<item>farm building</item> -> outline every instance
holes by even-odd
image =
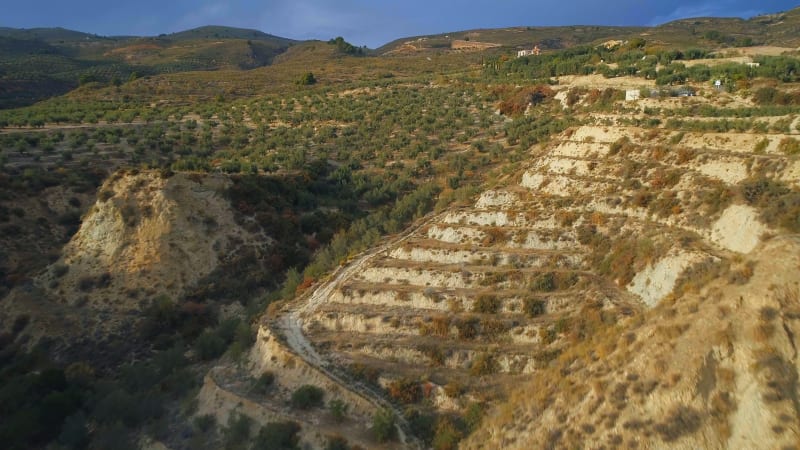
[[[541,52],[538,46],[534,46],[534,48],[529,50],[527,49],[518,51],[517,53],[517,57],[534,56],[539,56]]]
[[[635,101],[640,99],[640,90],[638,89],[628,89],[630,90],[626,90],[626,94],[625,99],[627,101]]]

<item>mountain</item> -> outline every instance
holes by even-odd
[[[52,44],[60,43],[61,44],[90,41],[112,40],[115,39],[82,32],[70,30],[58,27],[56,28],[41,28],[19,29],[4,27],[0,27],[0,36],[24,40],[28,40],[41,41]]]
[[[583,26],[517,27],[498,29],[479,29],[397,39],[377,49],[377,53],[384,54],[450,49],[455,40],[477,41],[515,48],[530,48],[537,44],[541,49],[558,49],[584,44],[596,43],[613,38],[625,40],[642,37],[660,42],[667,46],[684,47],[688,45],[713,46],[770,45],[788,47],[800,46],[800,38],[797,32],[800,28],[800,9],[796,8],[787,12],[758,16],[749,19],[729,18],[699,18],[683,19],[652,27]]]
[[[204,26],[188,30],[160,36],[173,41],[179,41],[205,39],[238,39],[267,41],[286,46],[299,42],[294,40],[271,35],[257,30],[236,28],[221,26]]]
[[[23,106],[48,97],[65,93],[81,84],[94,81],[107,83],[128,80],[132,75],[143,76],[190,71],[230,69],[243,70],[269,65],[275,57],[297,42],[253,30],[210,26],[157,37],[104,37],[58,28],[16,29],[0,27],[0,108]]]

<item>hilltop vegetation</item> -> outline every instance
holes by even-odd
[[[105,37],[61,29],[36,29],[24,30],[0,28],[0,108],[23,106],[56,95],[63,94],[80,85],[95,82],[118,85],[128,80],[151,75],[201,70],[250,69],[270,64],[275,56],[283,52],[296,42],[257,31],[222,27],[203,27],[196,29],[155,37]]]
[[[753,17],[749,19],[701,18],[679,20],[652,27],[576,26],[548,27],[516,27],[500,29],[479,29],[397,39],[377,49],[378,54],[390,54],[411,51],[437,51],[449,49],[453,40],[471,40],[498,44],[504,48],[532,48],[535,44],[544,50],[566,49],[574,46],[613,40],[627,41],[643,38],[657,42],[666,48],[719,47],[737,47],[757,45],[768,45],[795,48],[800,44],[796,29],[800,21],[800,10],[794,9],[786,12]]]
[[[216,26],[208,26],[181,32],[150,37],[106,37],[57,28],[51,29],[22,29],[0,28],[0,109],[28,105],[47,98],[65,93],[81,84],[96,83],[118,85],[134,78],[169,73],[217,70],[247,70],[272,64],[275,58],[299,42],[264,33],[260,31]],[[652,44],[649,54],[696,48],[704,50],[758,45],[793,47],[800,45],[800,40],[793,31],[800,20],[800,13],[793,11],[757,17],[748,20],[703,18],[680,20],[652,28],[584,26],[580,27],[522,27],[492,30],[474,30],[400,39],[372,51],[354,46],[340,37],[329,40],[341,55],[401,55],[421,52],[439,54],[469,47],[462,45],[453,48],[453,41],[478,43],[474,47],[494,56],[507,53],[512,49],[539,47],[544,50],[557,50],[602,43],[609,40],[637,42],[645,39]],[[626,70],[636,61],[628,60]],[[685,55],[685,59],[696,59],[691,55]]]

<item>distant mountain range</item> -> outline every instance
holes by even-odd
[[[275,57],[298,41],[271,35],[255,30],[216,26],[207,26],[181,32],[153,37],[140,37],[122,36],[106,37],[59,28],[45,28],[25,29],[0,28],[0,108],[23,106],[51,96],[65,93],[83,83],[95,81],[108,82],[122,82],[133,77],[199,70],[250,69],[269,65]]]
[[[479,29],[397,39],[377,49],[382,54],[414,48],[418,50],[448,48],[453,40],[480,41],[510,47],[529,47],[536,44],[543,48],[565,48],[576,45],[592,43],[602,39],[626,39],[642,37],[650,41],[658,41],[670,46],[699,46],[712,47],[761,44],[794,47],[800,46],[800,7],[786,12],[757,16],[749,19],[731,18],[695,18],[678,20],[654,27],[629,27],[584,25],[553,27],[515,27],[495,29]]]
[[[226,70],[246,70],[270,65],[275,57],[300,42],[255,30],[218,26],[206,26],[180,32],[150,37],[124,36],[102,36],[59,28],[14,29],[0,27],[0,108],[24,106],[49,97],[65,93],[86,82],[121,83],[136,77],[191,71]],[[522,27],[470,30],[398,39],[366,54],[381,56],[469,50],[505,52],[538,46],[543,50],[567,48],[577,45],[638,38],[667,47],[693,47],[714,48],[759,45],[772,45],[795,48],[800,45],[800,8],[786,12],[754,17],[750,19],[708,18],[684,19],[653,27],[581,26],[547,27]]]

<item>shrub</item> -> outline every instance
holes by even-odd
[[[458,331],[458,335],[459,339],[466,340],[470,340],[475,338],[478,336],[479,326],[480,320],[476,317],[468,317],[457,320],[455,325]]]
[[[745,181],[740,186],[740,194],[747,203],[761,208],[761,217],[767,224],[782,227],[793,232],[800,232],[800,192],[789,188],[782,182],[765,178],[758,178]]]
[[[691,407],[683,406],[678,406],[672,410],[666,418],[664,422],[660,423],[655,426],[656,431],[665,442],[672,442],[685,435],[693,433],[699,429],[702,424],[702,418],[698,412]]]
[[[478,313],[489,314],[493,314],[498,312],[502,304],[502,303],[496,296],[492,295],[480,295],[473,304],[472,311]]]
[[[223,431],[223,442],[226,449],[242,448],[250,438],[253,422],[251,418],[240,413],[230,414],[227,425]]]
[[[130,431],[123,424],[117,423],[108,427],[98,427],[92,434],[91,442],[92,448],[96,448],[122,450],[135,450],[139,448],[132,440]]]
[[[337,399],[330,401],[328,406],[332,416],[337,423],[342,423],[347,416],[348,406],[344,401]]]
[[[121,389],[115,389],[98,402],[93,412],[94,416],[102,423],[110,423],[120,422],[129,427],[137,426],[144,419],[138,399],[138,398]]]
[[[546,273],[540,274],[532,281],[531,285],[531,289],[535,291],[544,292],[551,292],[557,289],[556,285],[555,274],[551,272]]]
[[[464,413],[464,421],[469,432],[475,431],[478,427],[485,413],[484,407],[481,403],[473,402],[468,405]]]
[[[210,414],[205,414],[207,415],[203,415],[197,416],[194,420],[194,426],[200,431],[205,433],[211,429],[216,426],[216,417]]]
[[[440,366],[444,364],[445,360],[445,354],[440,345],[434,344],[421,344],[418,348],[420,352],[429,358],[431,362],[435,364]]]
[[[76,449],[86,448],[89,442],[89,431],[86,422],[86,418],[82,412],[80,412],[66,418],[61,428],[61,432],[58,438],[58,442],[67,448]]]
[[[254,441],[252,448],[255,450],[293,450],[298,448],[299,440],[298,434],[302,427],[297,422],[291,421],[285,421],[283,422],[271,422],[262,427]]]
[[[112,190],[108,189],[103,189],[98,192],[98,199],[100,202],[104,202],[108,200],[112,197],[114,196],[114,192]]]
[[[380,370],[376,368],[367,366],[363,364],[359,363],[354,363],[349,367],[349,371],[355,379],[362,380],[370,383],[377,384],[380,374]]]
[[[396,432],[395,423],[396,419],[395,415],[391,409],[385,408],[380,410],[373,416],[372,431],[376,439],[380,442],[385,442],[394,439],[396,436]]]
[[[622,137],[617,140],[610,145],[608,154],[613,156],[620,152],[630,141],[627,137]]]
[[[455,399],[461,396],[464,392],[464,386],[457,381],[451,381],[444,386],[444,391],[447,396]]]
[[[797,139],[787,137],[781,140],[778,147],[780,151],[787,155],[795,155],[800,154],[800,141],[796,140]]]
[[[470,368],[470,374],[474,376],[480,376],[493,374],[497,372],[499,368],[498,364],[494,356],[489,353],[481,353],[474,359]]]
[[[111,280],[111,275],[107,272],[96,277],[90,276],[85,276],[79,279],[78,284],[78,289],[84,292],[89,292],[97,288],[105,288],[110,284]]]
[[[388,390],[389,396],[393,399],[402,403],[410,404],[418,402],[422,397],[422,390],[419,382],[406,378],[402,378],[389,383]]]
[[[350,448],[349,444],[346,438],[340,435],[329,436],[325,449],[328,450],[349,450]]]
[[[306,86],[315,84],[317,81],[313,73],[312,72],[308,72],[304,74],[297,80],[297,84],[302,86]]]
[[[195,350],[199,358],[204,361],[207,361],[218,357],[224,353],[226,346],[225,340],[216,332],[207,330],[202,333],[195,341]]]
[[[578,214],[573,211],[565,210],[560,210],[555,213],[555,218],[559,223],[563,227],[571,227],[574,222],[579,218]]]
[[[458,443],[463,437],[463,433],[449,417],[440,417],[437,423],[435,435],[433,439],[432,446],[435,450],[456,450],[458,447]]]
[[[759,154],[763,153],[765,151],[769,144],[769,139],[765,138],[756,143],[756,144],[753,151],[754,153]]]
[[[490,227],[483,231],[485,235],[481,243],[484,246],[488,246],[494,244],[499,245],[507,242],[508,238],[507,234],[502,228],[498,227]]]
[[[546,312],[546,303],[543,299],[531,298],[524,298],[523,307],[523,311],[531,318],[539,316]]]
[[[316,386],[310,385],[303,385],[293,392],[291,399],[291,403],[294,408],[303,409],[310,409],[310,408],[323,406],[324,390]]]
[[[267,393],[274,383],[275,378],[274,374],[270,371],[266,371],[259,376],[259,377],[254,384],[253,389],[255,393],[263,395]]]
[[[52,270],[53,274],[56,278],[60,278],[64,276],[69,270],[69,266],[65,264],[61,263],[58,263],[53,265],[53,269]]]
[[[428,413],[416,408],[407,408],[404,412],[404,416],[409,425],[411,432],[427,445],[430,445],[435,433],[436,416],[432,413]]]

